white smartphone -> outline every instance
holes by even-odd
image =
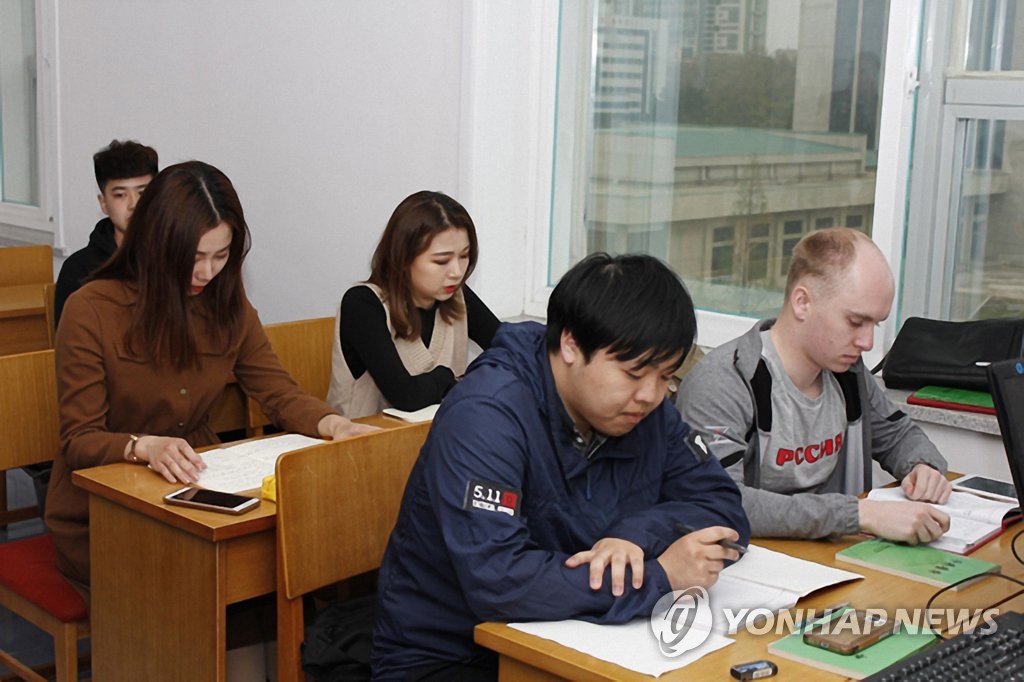
[[[1016,504],[1018,500],[1014,485],[1008,482],[977,475],[965,475],[952,481],[953,489]]]
[[[259,498],[193,487],[185,487],[165,496],[164,499],[167,504],[184,506],[232,514],[241,514],[257,507],[260,502]]]

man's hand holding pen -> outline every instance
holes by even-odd
[[[665,571],[673,590],[697,586],[707,588],[715,583],[726,561],[736,561],[746,549],[738,544],[739,536],[734,529],[722,526],[713,526],[686,533],[666,549],[657,559]]]

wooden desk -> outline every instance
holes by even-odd
[[[238,516],[164,505],[162,496],[182,486],[170,483],[142,466],[121,463],[76,471],[73,475],[75,483],[90,493],[92,677],[97,680],[225,680],[226,605],[276,591],[275,504],[266,500],[254,511]],[[406,423],[383,415],[358,420],[388,429]]]
[[[475,642],[500,654],[500,682],[570,679],[613,680],[652,680],[650,676],[636,673],[544,639],[523,633],[500,623],[484,623],[475,628]],[[834,556],[837,551],[859,540],[855,536],[836,542],[755,539],[755,544],[792,555],[863,574],[864,579],[820,590],[800,600],[796,608],[823,610],[838,603],[849,601],[855,608],[883,608],[892,613],[895,608],[923,608],[929,598],[938,588],[873,570],[834,561]],[[773,631],[760,637],[741,629],[734,637],[735,643],[702,658],[693,664],[661,676],[658,680],[731,679],[728,670],[734,664],[767,658],[779,665],[779,674],[771,680],[842,679],[836,675],[769,654],[766,647],[780,637]],[[944,595],[934,604],[936,608],[983,608],[1018,591],[1018,586],[1000,579],[991,578]],[[1024,523],[1017,523],[999,537],[975,552],[972,556],[1002,563],[1004,574],[1020,579],[1024,577],[1024,567],[1014,561],[1010,547],[1013,536],[1024,527]],[[1024,610],[1024,595],[998,607],[1004,610]]]
[[[50,347],[50,342],[44,294],[46,284],[26,284],[0,287],[0,355],[12,354],[46,349]]]

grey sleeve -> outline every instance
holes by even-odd
[[[711,452],[721,461],[734,480],[739,483],[743,482],[743,455],[749,447],[745,437],[754,416],[749,390],[732,367],[723,363],[722,355],[711,353],[699,361],[683,379],[676,397],[676,405],[686,423],[700,434]]]
[[[745,510],[750,521],[752,537],[785,537],[805,539],[814,539],[855,533],[859,531],[858,499],[854,496],[837,493],[809,493],[783,494],[739,485]]]
[[[919,463],[924,463],[945,474],[947,470],[947,462],[921,428],[916,424],[891,401],[887,397],[873,377],[867,376],[866,383],[872,431],[871,448],[872,456],[884,470],[900,481]]]

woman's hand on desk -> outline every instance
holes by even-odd
[[[134,450],[134,455],[141,461],[146,463],[150,469],[164,477],[169,482],[196,483],[200,473],[207,466],[202,459],[185,440],[179,438],[144,435],[139,437]]]
[[[379,430],[379,427],[363,424],[357,424],[346,418],[336,414],[331,414],[322,418],[319,422],[317,428],[318,432],[321,437],[333,440],[338,440],[374,431]]]

